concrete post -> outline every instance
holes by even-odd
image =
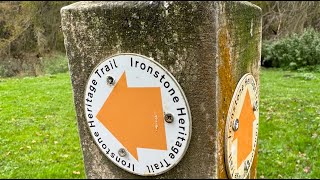
[[[138,178],[142,177],[124,171],[107,159],[94,142],[90,134],[85,116],[83,102],[86,83],[93,69],[104,59],[117,53],[137,53],[152,58],[170,71],[182,88],[188,100],[192,116],[192,137],[186,153],[180,162],[173,168],[166,173],[150,178],[228,178],[225,156],[225,136],[226,120],[230,104],[238,82],[247,73],[251,73],[259,86],[259,73],[261,41],[261,8],[246,2],[153,2],[78,2],[61,9],[62,27],[69,64],[79,131],[84,158],[86,174],[87,178]],[[250,178],[256,178],[257,147],[250,171]]]

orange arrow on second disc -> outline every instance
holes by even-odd
[[[163,150],[167,150],[166,137],[164,123],[164,116],[162,106],[161,92],[160,87],[128,87],[125,72],[124,72],[100,110],[96,117],[130,153],[137,161],[138,158],[137,148],[145,148]]]

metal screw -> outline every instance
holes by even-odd
[[[239,120],[237,119],[235,119],[233,123],[233,127],[232,127],[234,131],[237,131],[239,128]]]
[[[256,100],[253,107],[253,111],[257,111],[258,109],[258,102]]]
[[[120,148],[118,152],[118,154],[122,157],[126,156],[127,153],[125,149],[124,148]]]
[[[110,76],[107,76],[107,80],[106,80],[108,85],[113,85],[115,82],[114,78]]]
[[[245,160],[244,169],[246,171],[250,170],[249,169],[250,163],[248,159],[246,162]]]
[[[168,123],[172,123],[174,119],[173,115],[169,113],[165,114],[165,121]]]

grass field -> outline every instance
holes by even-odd
[[[0,119],[1,123],[0,140],[0,178],[85,178],[82,156],[77,130],[76,118],[73,103],[70,79],[68,73],[49,75],[33,78],[29,77],[0,79]],[[320,73],[295,73],[276,70],[268,70],[262,69],[261,74],[260,105],[259,141],[258,178],[320,178]]]
[[[0,140],[0,178],[85,178],[79,139],[77,132],[77,126],[72,94],[70,79],[68,73],[43,76],[35,78],[28,77],[20,78],[0,79],[0,119],[1,123]]]
[[[320,73],[307,73],[303,72],[297,73],[287,72],[276,70],[261,70],[260,108],[259,139],[258,178],[320,178],[320,88]]]

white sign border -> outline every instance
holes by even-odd
[[[141,176],[150,177],[155,176],[168,172],[178,164],[184,156],[189,147],[190,142],[192,135],[192,117],[190,107],[185,94],[183,90],[180,85],[171,73],[164,67],[158,62],[154,60],[153,59],[143,55],[134,53],[117,53],[102,59],[101,60],[92,70],[86,81],[86,82],[83,94],[84,94],[83,101],[83,112],[85,117],[84,117],[86,121],[86,127],[87,127],[92,138],[92,141],[96,144],[98,149],[99,149],[100,153],[104,154],[104,156],[108,158],[108,160],[114,164],[127,172],[137,175]],[[184,101],[185,101],[187,113],[189,114],[189,133],[187,137],[188,137],[185,148],[181,155],[178,158],[169,168],[157,173],[149,174],[141,174],[134,172],[129,171],[118,164],[113,162],[110,157],[105,154],[101,149],[99,145],[95,139],[93,133],[90,128],[88,122],[87,124],[88,119],[87,118],[85,109],[86,107],[86,94],[88,87],[90,84],[89,80],[95,72],[94,70],[106,61],[111,59],[114,57],[119,56],[121,55],[127,55],[138,56],[147,60],[154,64],[163,70],[172,80],[178,88],[181,94]]]
[[[227,170],[227,174],[229,178],[233,179],[234,178],[238,179],[242,177],[235,177],[231,176],[231,175],[228,156],[230,152],[229,151],[228,146],[229,140],[228,136],[229,134],[228,132],[230,124],[232,120],[231,118],[230,120],[230,114],[232,113],[232,109],[235,105],[234,104],[234,100],[235,100],[239,90],[243,84],[246,78],[248,78],[248,77],[252,79],[255,85],[256,90],[253,90],[253,92],[254,98],[257,103],[257,109],[255,113],[256,114],[258,114],[258,116],[256,116],[254,127],[256,127],[256,140],[258,137],[259,117],[259,103],[258,96],[259,92],[258,85],[254,77],[251,73],[246,73],[246,74],[242,76],[242,77],[239,81],[236,87],[232,98],[230,104],[227,117],[225,129],[225,143],[224,147],[225,157],[225,165]],[[250,172],[252,165],[253,162],[251,162],[247,171],[247,173],[245,173],[243,178],[247,178],[250,174]],[[250,155],[251,154],[253,153],[253,156],[255,156],[255,153],[258,142],[256,142],[253,147],[255,151],[251,151]],[[231,133],[234,134],[234,133],[235,132]]]

